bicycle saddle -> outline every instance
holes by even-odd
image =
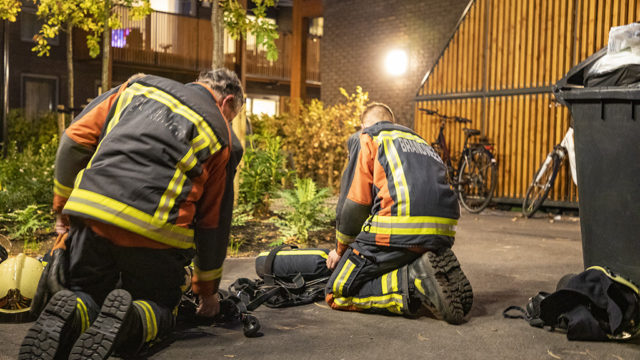
[[[480,135],[482,131],[475,129],[464,128],[463,130],[467,136],[473,136]]]

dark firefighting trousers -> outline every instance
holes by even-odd
[[[409,284],[406,266],[422,255],[405,249],[371,245],[354,242],[343,255],[327,284],[326,291],[326,301],[332,308],[341,310],[360,311],[389,314],[411,314]]]
[[[82,331],[86,330],[99,314],[101,305],[107,296],[113,289],[122,288],[131,294],[134,306],[142,320],[143,336],[144,342],[148,342],[171,331],[175,323],[175,311],[180,301],[182,293],[181,287],[185,281],[184,267],[190,263],[194,250],[168,249],[154,249],[138,247],[124,247],[116,246],[107,239],[99,236],[79,221],[74,221],[72,226],[67,244],[69,255],[69,289],[75,292],[78,298],[76,310],[82,320]]]

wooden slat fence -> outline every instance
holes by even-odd
[[[548,152],[561,141],[570,123],[570,115],[567,108],[557,105],[550,89],[568,70],[607,44],[609,28],[640,20],[640,0],[476,0],[471,2],[451,39],[433,68],[427,75],[416,97],[415,128],[427,140],[435,140],[440,122],[417,108],[430,108],[448,115],[456,115],[470,118],[475,122],[470,126],[479,129],[494,143],[499,169],[496,197],[498,201],[515,203],[521,201],[534,174]],[[576,206],[578,195],[566,165],[559,175],[549,200],[563,206]],[[449,124],[446,130],[447,140],[454,154],[460,151],[464,137],[459,125]]]

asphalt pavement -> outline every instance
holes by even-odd
[[[543,215],[533,219],[524,219],[516,213],[488,210],[479,215],[464,213],[458,225],[456,242],[453,248],[474,289],[474,304],[466,323],[456,326],[425,317],[418,319],[335,311],[322,302],[288,309],[259,308],[254,313],[261,321],[263,337],[244,338],[241,325],[226,327],[203,327],[191,329],[181,334],[181,338],[152,355],[153,359],[386,359],[640,359],[640,340],[629,343],[567,341],[565,334],[532,327],[523,320],[504,319],[501,312],[509,305],[524,305],[528,298],[540,291],[554,291],[557,282],[564,274],[581,272],[583,268],[579,218],[562,218],[553,220]],[[21,342],[30,324],[0,324],[0,359],[15,359]],[[226,260],[223,287],[239,277],[256,278],[253,258],[234,258]]]

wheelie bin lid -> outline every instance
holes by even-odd
[[[557,100],[563,105],[568,106],[564,99],[571,99],[576,98],[573,96],[579,96],[585,92],[590,93],[602,91],[603,88],[591,89],[584,89],[585,74],[594,63],[607,54],[607,47],[604,47],[577,65],[570,69],[568,73],[554,85],[553,92]],[[593,94],[589,96],[585,95],[585,98],[593,98]]]

